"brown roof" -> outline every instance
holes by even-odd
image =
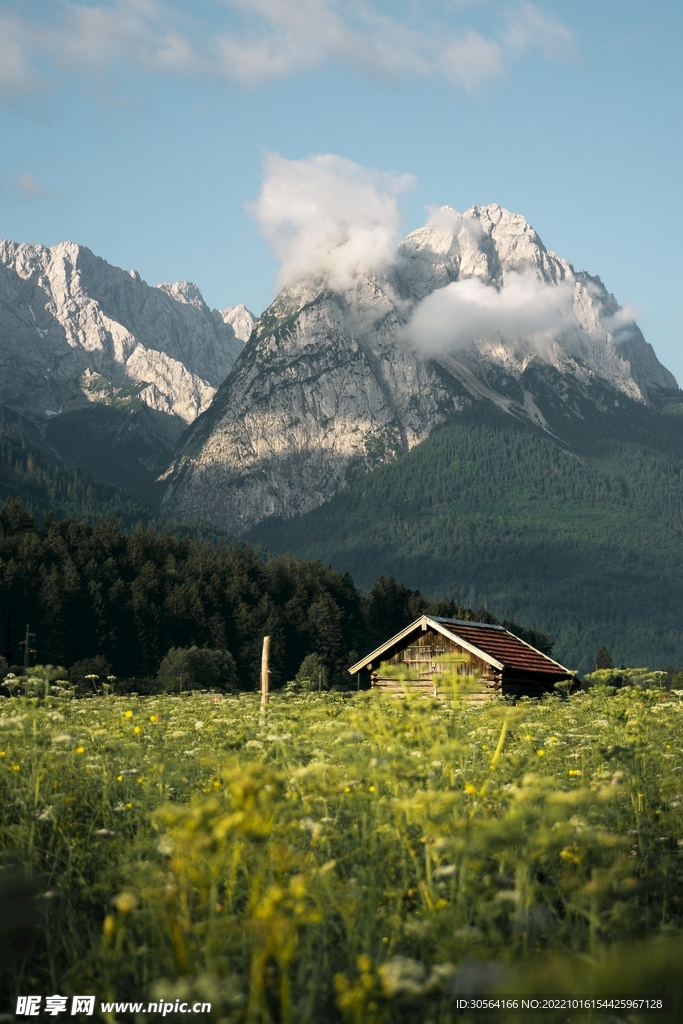
[[[560,664],[520,639],[501,626],[424,615],[348,669],[352,674],[362,670],[370,663],[377,665],[383,656],[402,648],[417,631],[423,631],[429,627],[448,636],[472,653],[479,653],[484,659],[498,668],[508,668],[514,671],[549,674],[556,678],[569,677],[573,674]]]
[[[502,627],[434,617],[435,621],[442,623],[454,637],[459,637],[509,668],[516,670],[557,674],[568,672],[565,668],[547,656],[530,646]]]

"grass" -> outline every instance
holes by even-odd
[[[683,921],[683,767],[683,692],[597,686],[567,699],[486,704],[381,695],[273,696],[264,719],[255,694],[91,698],[9,698],[0,707],[0,887],[6,900],[19,888],[30,895],[5,929],[2,986],[11,1003],[19,993],[97,994],[98,999],[133,1000],[191,998],[212,1002],[211,1020],[293,1024],[487,1021],[487,1014],[456,1016],[455,998],[487,992],[652,995],[666,987],[680,995],[680,944]],[[650,1016],[626,1012],[575,1016],[577,1021],[645,1021]],[[555,1020],[555,1016],[511,1011],[490,1020]],[[28,947],[11,949],[19,932],[29,934]]]

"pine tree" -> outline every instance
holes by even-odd
[[[613,662],[609,651],[605,645],[602,645],[597,652],[594,659],[594,664],[595,670],[609,669],[613,668]]]

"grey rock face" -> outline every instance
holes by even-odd
[[[92,402],[129,399],[132,386],[137,401],[168,418],[167,432],[176,437],[210,405],[215,391],[228,374],[243,346],[251,314],[242,306],[221,312],[209,310],[196,286],[187,281],[150,287],[136,273],[113,267],[83,247],[68,242],[50,247],[1,241],[0,246],[0,403],[25,416],[44,421],[85,407]]]
[[[313,508],[341,487],[355,467],[379,465],[425,438],[430,428],[461,408],[465,392],[457,382],[395,345],[394,338],[402,323],[400,314],[379,281],[363,276],[353,294],[283,292],[258,322],[255,333],[208,413],[198,423],[180,457],[166,499],[166,507],[181,516],[200,516],[237,533],[269,514],[293,515]],[[370,325],[359,317],[359,310],[369,308],[374,316]]]
[[[269,515],[290,517],[316,507],[337,492],[355,472],[387,462],[425,438],[431,430],[474,401],[489,399],[513,414],[549,429],[542,409],[558,403],[570,415],[580,415],[580,402],[617,404],[621,395],[646,403],[650,389],[676,387],[675,379],[660,363],[638,329],[598,279],[576,271],[545,247],[525,219],[493,205],[471,208],[463,216],[446,207],[399,245],[394,265],[380,274],[360,267],[352,286],[342,295],[327,288],[324,280],[309,280],[282,292],[258,321],[249,342],[206,413],[199,418],[165,476],[167,488],[163,502],[166,511],[182,517],[200,516],[237,535]],[[562,285],[574,299],[565,330],[540,345],[524,337],[505,340],[500,334],[488,334],[426,358],[409,338],[406,327],[419,302],[450,283],[475,278],[494,289],[504,289],[506,277],[514,272],[547,286]]]
[[[524,218],[492,204],[486,207],[472,207],[462,215],[444,206],[425,227],[410,234],[398,248],[394,279],[398,292],[412,304],[452,282],[474,278],[499,290],[504,287],[505,276],[515,272],[545,285],[565,285],[573,289],[572,323],[539,350],[522,337],[512,342],[493,336],[473,339],[468,348],[450,352],[444,362],[451,372],[458,372],[453,365],[453,357],[482,379],[486,367],[497,367],[519,380],[531,362],[542,363],[586,385],[599,380],[636,401],[648,402],[648,389],[677,387],[674,376],[661,365],[638,327],[596,276],[574,271],[572,265],[547,249]]]

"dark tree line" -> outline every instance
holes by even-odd
[[[263,634],[271,635],[273,684],[292,679],[305,655],[316,650],[337,677],[344,671],[350,652],[359,651],[371,641],[365,626],[359,594],[350,578],[314,562],[304,562],[285,557],[263,562],[252,548],[172,536],[168,531],[155,532],[140,525],[127,536],[114,518],[80,522],[47,516],[40,530],[19,500],[7,499],[0,513],[0,550],[1,636],[7,661],[18,664],[26,623],[36,635],[37,661],[67,666],[98,654],[105,657],[118,677],[145,677],[155,674],[169,648],[198,646],[231,651],[243,688],[256,687]]]
[[[277,687],[294,678],[305,656],[317,653],[334,683],[351,682],[345,670],[356,659],[424,612],[494,622],[484,608],[475,613],[450,601],[429,602],[390,577],[380,577],[363,598],[348,574],[342,575],[316,561],[301,561],[286,556],[264,561],[252,547],[176,536],[139,525],[126,535],[115,518],[79,522],[48,515],[40,528],[18,499],[8,498],[0,511],[0,650],[9,664],[21,663],[21,646],[27,622],[36,636],[34,661],[69,666],[100,655],[120,678],[144,678],[154,676],[170,648],[203,648],[228,651],[235,661],[239,685],[246,690],[258,685],[263,634],[271,635],[272,683]]]

